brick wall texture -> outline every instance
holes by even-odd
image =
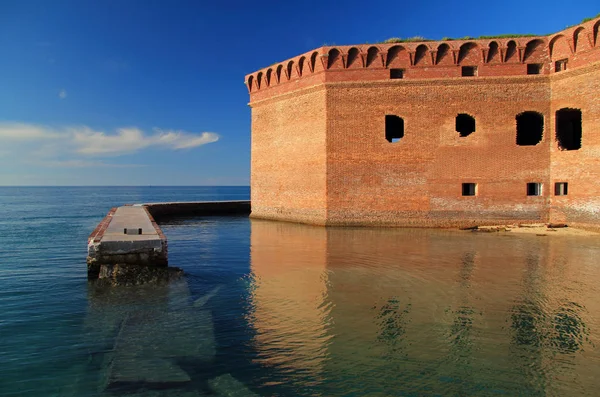
[[[301,222],[322,225],[355,225],[447,227],[528,222],[558,222],[594,226],[600,226],[600,19],[595,19],[551,36],[492,40],[385,44],[374,46],[324,47],[246,76],[252,110],[252,145],[251,196],[253,217]],[[556,112],[562,108],[579,109],[582,116],[582,137],[580,150],[561,150],[556,137]],[[527,110],[543,115],[543,136],[538,144],[520,147],[516,141],[516,116]],[[400,116],[404,122],[404,137],[394,144],[385,139],[386,115]],[[456,130],[457,114],[468,114],[476,120],[476,131],[462,138]],[[462,183],[477,183],[476,196],[463,196]],[[540,183],[542,188],[540,196],[527,196],[527,183]],[[555,182],[568,182],[568,195],[555,196]],[[460,77],[464,66],[476,66],[476,77]],[[390,79],[390,69],[403,69],[403,79]],[[527,74],[531,64],[539,66],[539,74]],[[558,71],[557,61],[564,61],[567,66],[565,71]]]

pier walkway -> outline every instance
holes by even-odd
[[[88,238],[88,251],[87,262],[89,279],[111,279],[114,283],[137,284],[157,279],[167,278],[180,269],[168,268],[168,250],[167,240],[154,218],[162,219],[179,216],[244,215],[250,214],[250,201],[219,201],[217,202],[182,202],[138,204],[112,208]]]

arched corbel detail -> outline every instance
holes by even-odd
[[[518,52],[518,56],[520,64],[521,62],[522,64],[524,60],[524,56],[526,48],[527,47],[520,46],[517,47]]]
[[[385,68],[386,64],[385,66],[385,61],[386,57],[383,55],[385,54],[380,51],[379,53],[380,65]],[[387,54],[387,53],[388,52],[384,53]]]
[[[359,55],[362,69],[366,67],[366,60],[367,54],[363,52],[360,52]]]
[[[499,48],[501,63],[505,63],[505,59],[508,48],[509,47],[499,47]]]
[[[323,70],[328,70],[328,60],[329,54],[322,54],[320,57],[323,68]]]
[[[346,69],[347,65],[348,54],[346,53],[342,54],[340,54],[341,56],[342,61],[342,65],[343,69]]]
[[[452,49],[453,61],[454,65],[457,65],[459,57],[460,49]]]
[[[410,60],[410,65],[412,66],[416,65],[415,64],[416,51],[410,50],[408,52]]]
[[[575,52],[575,44],[573,38],[567,37],[565,37],[566,40],[569,47],[570,53],[572,56]]]
[[[586,35],[588,40],[589,45],[590,43],[590,48],[593,49],[594,47],[594,37],[593,33],[588,32]]]
[[[387,53],[387,51],[381,53],[381,55],[384,69],[385,68],[387,68],[386,62],[387,58],[388,51]]]
[[[438,50],[429,50],[430,55],[431,59],[431,63],[432,65],[436,65],[437,51]]]

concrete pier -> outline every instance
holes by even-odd
[[[161,217],[209,215],[241,215],[250,213],[250,201],[223,201],[221,202],[183,202],[140,204],[112,208],[88,238],[88,254],[87,259],[88,279],[93,280],[98,279],[113,284],[135,285],[156,281],[164,281],[179,277],[183,273],[180,269],[168,266],[168,249],[167,240],[155,220],[154,215]]]

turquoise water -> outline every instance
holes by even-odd
[[[0,188],[0,396],[407,396],[594,396],[600,385],[600,260],[600,242],[597,237],[517,236],[444,231],[353,228],[328,229],[293,224],[250,220],[245,217],[172,218],[161,226],[169,240],[169,262],[186,270],[186,279],[165,287],[102,289],[86,282],[86,237],[112,206],[135,202],[249,199],[249,188],[141,188],[119,187],[115,188]]]

